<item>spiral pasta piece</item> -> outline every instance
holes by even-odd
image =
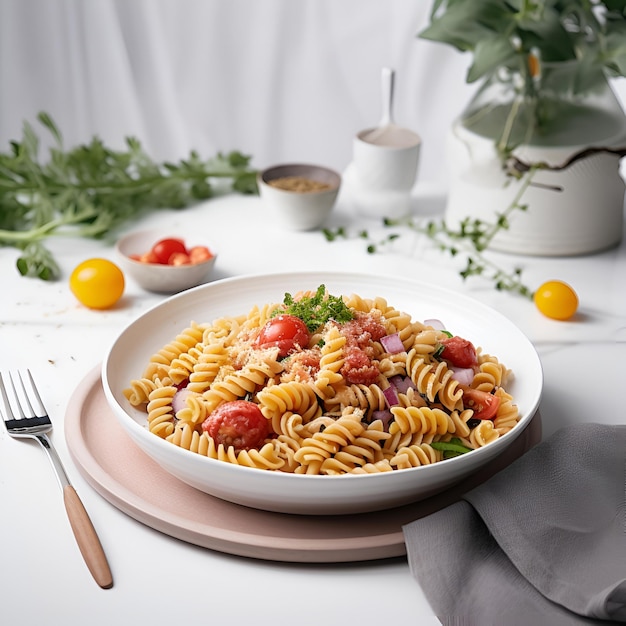
[[[398,395],[399,405],[406,407],[411,406],[422,407],[427,406],[427,403],[419,392],[414,388],[408,388],[406,393],[399,393]]]
[[[222,366],[228,364],[228,353],[225,346],[224,341],[220,340],[212,343],[204,347],[202,354],[198,357],[198,361],[194,364],[193,369],[189,376],[189,380],[187,388],[194,393],[202,393],[208,389],[211,384],[217,377]]]
[[[383,443],[382,450],[384,458],[389,461],[396,454],[398,449],[419,443],[421,442],[420,435],[414,436],[414,434],[410,432],[404,433],[398,428],[395,433],[389,433],[389,438]]]
[[[448,432],[462,438],[468,437],[471,430],[468,424],[468,420],[472,418],[473,414],[473,410],[467,409],[459,412],[455,410],[450,413],[450,420]]]
[[[300,448],[295,454],[295,458],[305,469],[306,473],[314,473],[318,474],[324,461],[337,453],[340,448],[353,442],[366,428],[361,421],[362,412],[355,412],[342,416],[323,430],[321,430],[303,441]]]
[[[408,433],[427,434],[442,434],[449,432],[450,418],[446,412],[437,408],[432,409],[427,407],[407,407],[395,406],[390,409],[395,420],[389,425],[389,432],[393,434],[399,431],[404,434]]]
[[[179,410],[176,414],[176,419],[193,424],[200,424],[207,418],[208,414],[207,406],[201,394],[190,393],[185,400],[185,407]]]
[[[478,448],[487,445],[499,438],[499,434],[490,420],[481,420],[478,426],[472,429],[469,438],[472,448]]]
[[[254,392],[265,384],[267,380],[274,376],[277,370],[271,363],[263,362],[257,363],[250,363],[243,369],[232,373],[228,375],[222,380],[214,382],[209,389],[202,394],[206,403],[207,413],[210,413],[222,403],[242,398]]]
[[[150,358],[148,366],[144,372],[143,377],[153,379],[157,377],[162,378],[168,375],[169,368],[173,360],[200,342],[203,337],[204,327],[192,321],[190,325],[172,341],[164,346]]]
[[[202,350],[197,347],[191,347],[188,352],[181,353],[178,357],[174,358],[171,363],[168,372],[168,376],[176,386],[189,377],[202,354]],[[203,344],[196,344],[201,346]]]
[[[406,469],[435,463],[442,460],[442,454],[436,450],[429,444],[423,443],[424,444],[414,445],[399,449],[396,455],[389,461],[391,466],[397,469]]]
[[[485,392],[490,393],[502,385],[507,375],[507,369],[494,358],[479,363],[478,371],[474,375],[473,379],[470,385],[471,387]]]
[[[359,295],[355,294],[351,294],[347,296],[344,295],[342,299],[348,307],[356,312],[367,313],[371,311],[374,307],[374,302],[372,299],[364,298]]]
[[[319,473],[326,474],[340,474],[353,472],[356,468],[376,464],[384,459],[381,443],[390,436],[389,433],[384,432],[381,421],[375,421],[366,428],[362,435],[356,437],[353,442],[343,446],[331,457],[322,462]]]
[[[297,468],[300,467],[298,462],[295,459],[295,454],[300,446],[300,441],[288,435],[279,434],[276,438],[272,439],[272,443],[276,456],[284,461],[284,463],[281,468],[281,471],[291,473],[295,473]]]
[[[407,354],[407,372],[418,391],[432,403],[439,401],[449,410],[454,410],[457,406],[462,397],[462,391],[457,380],[453,379],[453,373],[447,366],[445,362],[428,361],[414,348]]]
[[[317,392],[327,398],[335,395],[335,390],[333,386],[343,382],[343,377],[339,372],[345,361],[343,354],[344,348],[346,344],[346,337],[340,333],[339,329],[333,326],[329,329],[324,338],[325,343],[321,350],[320,368],[314,382]]]
[[[289,440],[293,442],[296,449],[308,434],[305,429],[303,417],[299,414],[291,411],[287,411],[280,415],[277,412],[271,419],[272,428],[273,432],[277,434],[280,439],[281,435],[285,441]]]
[[[377,473],[393,471],[393,468],[387,460],[382,460],[375,463],[368,463],[361,467],[356,467],[349,473],[356,474],[373,474]]]
[[[378,363],[378,367],[380,372],[383,377],[388,379],[394,376],[402,376],[406,375],[406,354],[396,354],[394,355],[387,355],[380,359]]]
[[[123,390],[123,394],[132,406],[138,406],[148,402],[149,394],[157,387],[157,383],[153,380],[148,378],[138,378],[130,381],[129,387]]]
[[[147,407],[147,418],[149,431],[154,434],[162,438],[167,437],[174,430],[174,416],[172,402],[173,398],[177,391],[176,386],[167,385],[163,386],[157,378],[155,389],[150,392]]]
[[[388,306],[383,312],[384,319],[388,329],[388,334],[397,333],[406,351],[410,350],[413,346],[418,332],[424,329],[423,325],[418,325],[422,328],[418,328],[412,321],[411,316],[406,313],[399,311],[392,307]]]
[[[429,356],[435,353],[437,349],[441,335],[440,332],[426,326],[424,329],[417,333],[414,337],[413,344],[408,352],[413,351],[418,355],[425,356]]]
[[[504,435],[517,425],[519,418],[519,412],[518,408],[514,402],[512,396],[500,387],[496,391],[494,395],[500,398],[500,403],[498,407],[496,415],[493,420],[493,424],[495,429],[500,435]]]
[[[261,411],[266,418],[271,419],[282,416],[286,411],[304,414],[308,413],[309,420],[315,414],[321,411],[315,393],[309,384],[294,381],[267,386],[257,393],[257,401]]]
[[[334,396],[326,399],[325,404],[328,410],[340,412],[347,407],[357,407],[361,409],[365,412],[365,417],[369,418],[374,411],[386,409],[386,401],[383,390],[376,384],[369,385],[357,384],[344,386],[339,388]]]
[[[245,320],[242,324],[242,328],[245,330],[261,329],[272,317],[278,307],[276,304],[265,304],[260,307],[257,305],[253,306],[247,315]]]
[[[204,330],[203,337],[203,344],[209,344],[216,342],[222,343],[224,346],[229,347],[236,343],[244,317],[241,316],[237,317],[222,317],[214,321],[212,325]]]

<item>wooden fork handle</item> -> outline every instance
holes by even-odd
[[[75,490],[70,484],[63,488],[64,503],[72,529],[82,555],[92,575],[100,587],[107,589],[113,587],[113,580],[107,559],[95,529],[83,504]]]

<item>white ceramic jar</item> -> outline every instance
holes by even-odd
[[[447,144],[449,163],[449,194],[446,211],[446,220],[451,227],[468,217],[492,223],[515,201],[526,209],[511,210],[508,229],[500,230],[488,246],[493,250],[528,255],[563,256],[593,253],[615,246],[621,241],[624,221],[624,201],[625,185],[620,170],[620,156],[606,152],[596,152],[559,171],[544,169],[534,172],[530,186],[523,190],[524,181],[506,175],[494,139],[505,124],[502,112],[512,105],[488,101],[489,93],[479,93],[477,99],[483,98],[481,103],[472,103],[450,131]],[[515,148],[513,154],[525,163],[546,163],[552,166],[560,166],[577,153],[590,147],[615,148],[626,146],[626,117],[608,84],[605,80],[586,96],[577,94],[560,110],[554,102],[556,114],[549,132],[542,136],[533,135],[530,141]]]

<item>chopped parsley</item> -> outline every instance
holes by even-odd
[[[298,317],[306,324],[309,332],[313,333],[331,319],[341,324],[351,320],[355,316],[340,296],[334,296],[327,294],[325,285],[320,285],[314,296],[305,296],[296,302],[291,294],[286,293],[283,301],[284,309],[276,310],[272,316],[284,313]]]

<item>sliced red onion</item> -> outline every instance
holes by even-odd
[[[399,405],[399,399],[396,390],[394,386],[390,386],[383,390],[383,393],[389,407]]]
[[[385,350],[390,354],[395,354],[403,352],[405,349],[403,344],[400,338],[398,333],[392,333],[394,334],[387,335],[381,338],[380,341]]]
[[[409,376],[395,375],[389,379],[390,384],[394,386],[398,393],[406,394],[409,389],[416,389],[415,385]]]
[[[471,368],[463,368],[452,366],[448,367],[453,371],[452,378],[456,380],[461,384],[470,385],[473,379],[474,375],[474,370]]]
[[[389,423],[392,421],[393,417],[392,413],[388,410],[377,410],[372,413],[372,421],[379,420],[383,423],[384,430],[388,432]]]
[[[193,392],[186,388],[184,388],[177,391],[173,397],[172,402],[172,407],[175,414],[180,410],[186,407],[186,400]]]
[[[431,318],[433,319],[428,319],[423,322],[425,326],[430,326],[436,330],[445,330],[445,326],[442,321],[436,318]]]

